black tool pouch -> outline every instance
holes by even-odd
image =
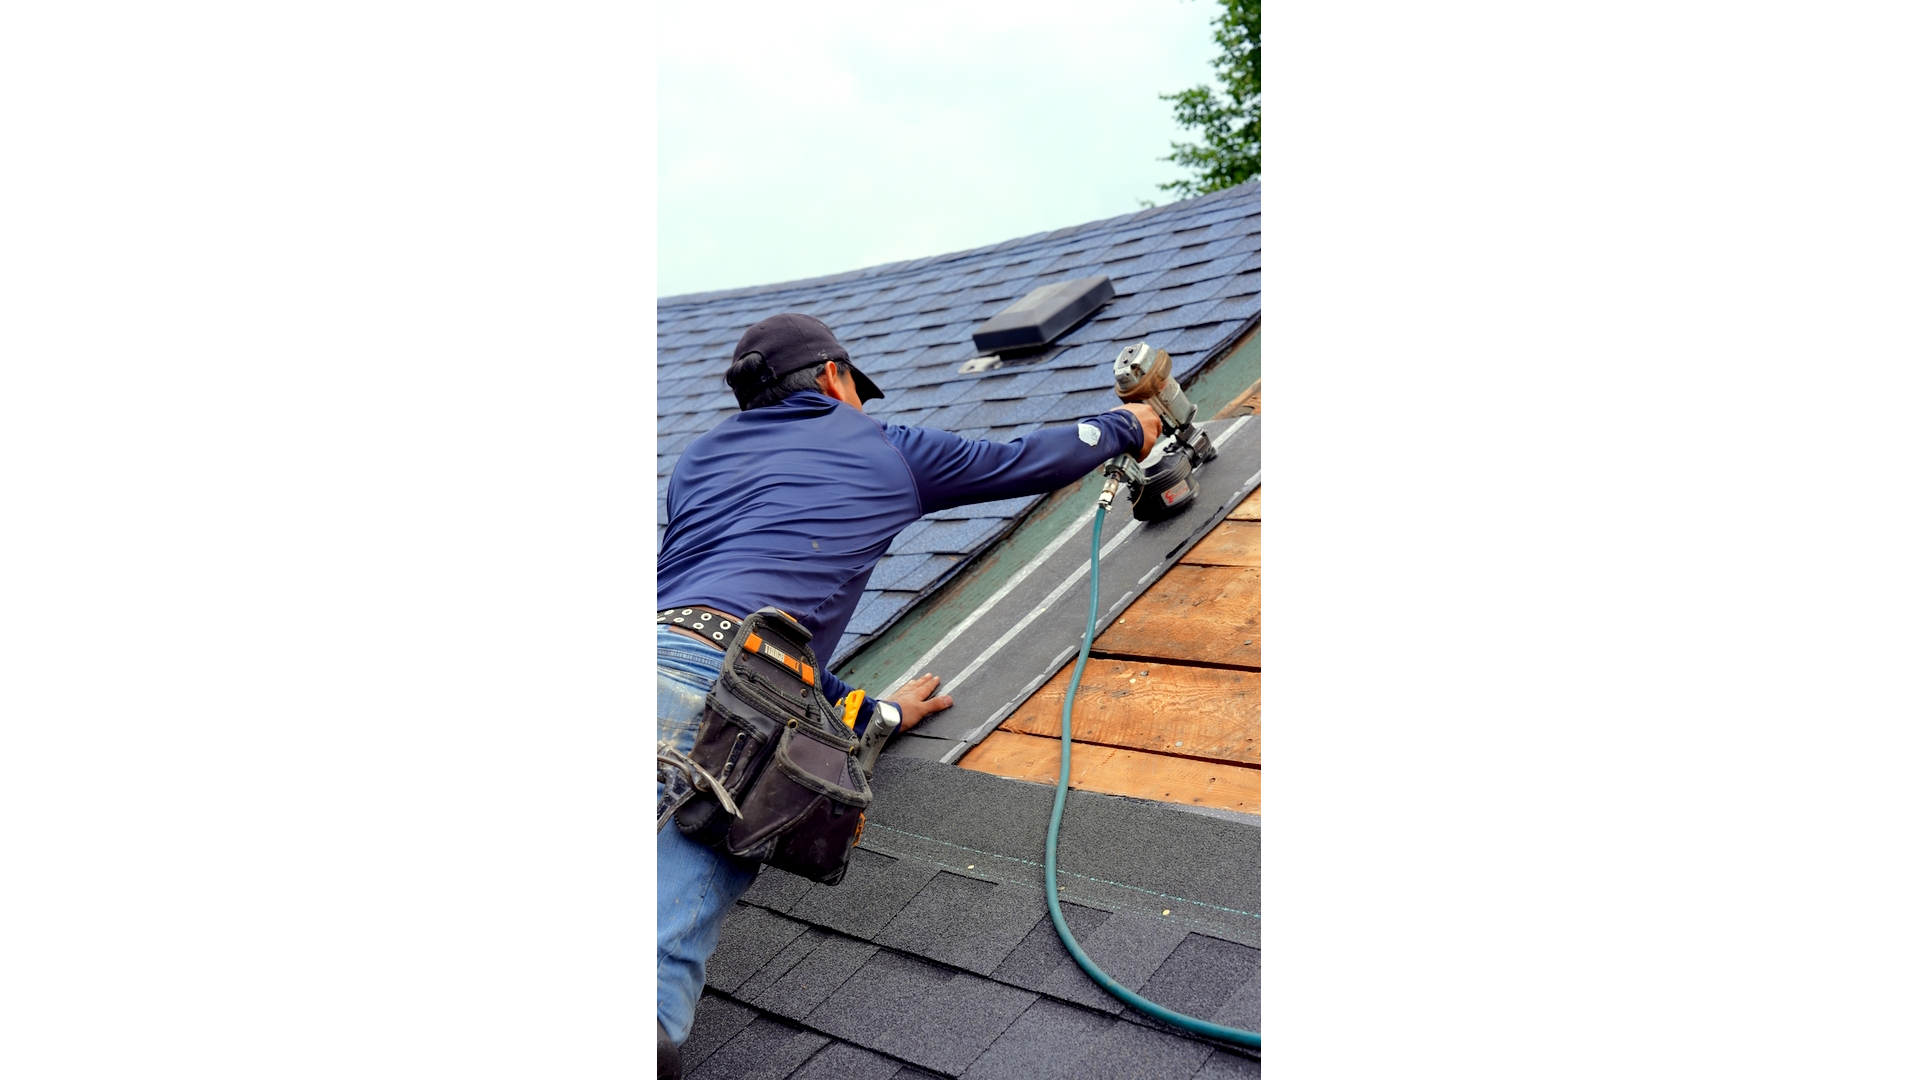
[[[720,678],[707,697],[705,712],[690,757],[723,788],[740,812],[737,817],[720,804],[704,776],[695,780],[696,795],[676,815],[677,826],[689,837],[732,857],[764,862],[830,885],[840,881],[871,802],[871,791],[855,757],[858,742],[835,716],[818,687],[818,676],[805,629],[775,609],[763,609],[744,620],[723,661]]]

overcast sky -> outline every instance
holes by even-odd
[[[979,0],[969,4],[854,1],[819,6],[787,3],[668,3],[660,6],[658,129],[658,295],[779,282],[963,249],[1124,213],[1173,199],[1156,185],[1184,173],[1161,159],[1174,139],[1189,139],[1159,95],[1212,79],[1214,0]]]

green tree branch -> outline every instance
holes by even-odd
[[[1211,62],[1224,92],[1203,84],[1161,98],[1173,102],[1175,119],[1182,127],[1198,130],[1203,142],[1172,142],[1172,155],[1158,160],[1169,161],[1193,171],[1195,175],[1158,185],[1160,189],[1187,198],[1239,184],[1260,176],[1260,0],[1220,0],[1223,11],[1213,22],[1216,27],[1213,37],[1222,52]]]

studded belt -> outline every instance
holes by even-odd
[[[705,641],[724,652],[729,647],[739,628],[739,623],[733,616],[697,606],[661,610],[658,614],[656,621],[658,625],[676,626],[692,631]]]

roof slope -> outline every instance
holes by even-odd
[[[1187,1035],[1133,1011],[1098,989],[1064,952],[1046,912],[1040,864],[1053,790],[932,762],[898,758],[876,771],[874,808],[846,881],[831,889],[767,868],[726,921],[682,1061],[692,1080],[903,1080],[910,1077],[1236,1079],[1258,1075],[1258,1058]],[[1088,955],[1117,980],[1170,1008],[1240,1028],[1259,1028],[1259,827],[1165,805],[1075,791],[1069,797],[1059,842],[1063,911]]]
[[[789,309],[815,315],[827,323],[887,395],[866,407],[882,421],[945,429],[970,437],[1011,439],[1044,425],[1071,421],[1115,406],[1110,365],[1121,344],[1145,338],[1173,354],[1176,375],[1184,381],[1230,346],[1260,316],[1260,186],[1255,182],[1191,200],[971,250],[796,282],[662,298],[658,303],[658,502],[664,524],[666,483],[683,446],[736,409],[722,379],[734,344],[747,325]],[[925,517],[902,533],[875,569],[832,662],[846,658],[1006,532],[1037,497],[963,507]],[[1037,356],[981,375],[960,375],[957,365],[974,356],[972,329],[1035,287],[1094,273],[1112,277],[1116,299]]]

